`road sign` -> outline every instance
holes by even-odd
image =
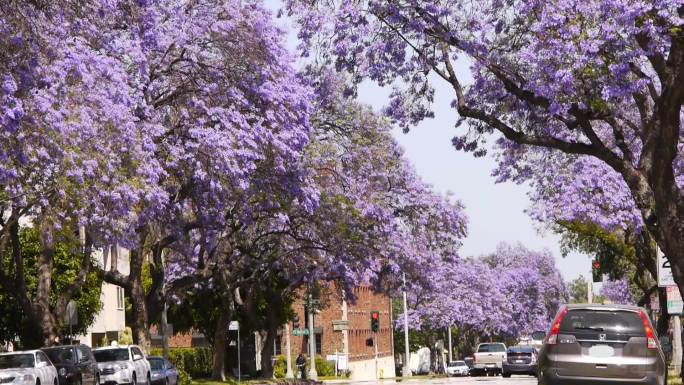
[[[294,336],[307,336],[310,334],[308,329],[294,329],[293,332]]]
[[[682,301],[682,297],[678,287],[674,286],[668,286],[666,290],[667,290],[667,310],[668,314],[682,314],[684,309],[684,301]]]
[[[658,247],[657,255],[658,265],[657,264],[658,270],[658,286],[661,287],[676,286],[670,265],[670,263]]]
[[[239,330],[239,325],[238,321],[231,321],[229,325],[229,329],[230,331],[234,331]]]
[[[349,321],[347,320],[333,320],[332,323],[333,327],[333,331],[340,331],[349,330]]]

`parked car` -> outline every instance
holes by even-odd
[[[98,385],[100,381],[99,369],[91,350],[87,345],[69,345],[67,346],[58,346],[41,349],[50,359],[58,371],[58,375],[59,385]]]
[[[100,372],[101,383],[105,385],[132,384],[130,385],[147,384],[151,384],[151,377],[150,364],[145,358],[140,347],[133,345],[113,346],[101,348],[93,350],[93,354],[98,364]]]
[[[508,348],[506,361],[503,362],[502,371],[503,377],[509,377],[513,374],[520,374],[536,376],[537,372],[537,350],[531,346],[517,346],[515,347]]]
[[[46,354],[39,350],[5,353],[0,353],[0,384],[25,385],[58,385],[58,374],[56,369]]]
[[[451,361],[447,366],[446,372],[448,376],[469,376],[470,369],[465,361]]]
[[[569,305],[562,308],[557,315],[539,353],[539,384],[544,385],[601,383],[602,384],[626,384],[667,385],[667,368],[664,355],[649,318],[644,310],[636,306],[612,305]]]
[[[151,380],[153,385],[178,385],[180,381],[179,372],[169,360],[162,358],[164,357],[149,356],[147,359],[150,365],[151,371]]]
[[[502,374],[503,363],[506,359],[506,353],[507,349],[505,344],[501,343],[480,343],[478,346],[473,356],[473,375],[478,375],[483,374],[487,375],[492,374]]]

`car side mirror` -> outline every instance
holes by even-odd
[[[143,358],[142,356],[138,354],[134,354],[133,356],[133,360],[135,361],[140,360]]]

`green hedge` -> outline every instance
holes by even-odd
[[[327,361],[321,357],[316,357],[316,368],[318,376],[335,376],[335,365],[334,361]],[[274,367],[274,374],[276,378],[284,378],[286,373],[286,356],[278,356],[277,360]],[[296,356],[292,356],[292,370],[296,372],[297,370],[295,363]],[[307,359],[307,372],[309,368],[309,362]]]
[[[211,376],[213,367],[213,360],[211,348],[201,347],[196,348],[174,348],[169,350],[169,360],[179,369],[185,372],[193,378],[207,378]],[[152,349],[150,356],[153,355],[162,356],[163,353],[161,349]]]

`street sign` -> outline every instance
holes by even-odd
[[[654,311],[659,311],[660,309],[660,303],[658,294],[656,292],[656,294],[650,296],[651,309]]]
[[[229,325],[229,329],[230,331],[234,331],[239,330],[239,325],[238,321],[231,321]]]
[[[684,309],[684,301],[682,301],[682,297],[678,287],[674,286],[668,286],[666,290],[667,290],[667,312],[672,315],[677,314],[682,314]]]
[[[335,331],[340,331],[349,330],[349,321],[347,320],[333,320],[332,323],[334,332]]]
[[[293,332],[294,336],[307,336],[310,334],[308,329],[294,329]]]
[[[658,269],[657,273],[658,277],[658,286],[661,287],[676,286],[670,265],[670,263],[658,247],[657,253],[658,257],[658,263],[657,265]]]

